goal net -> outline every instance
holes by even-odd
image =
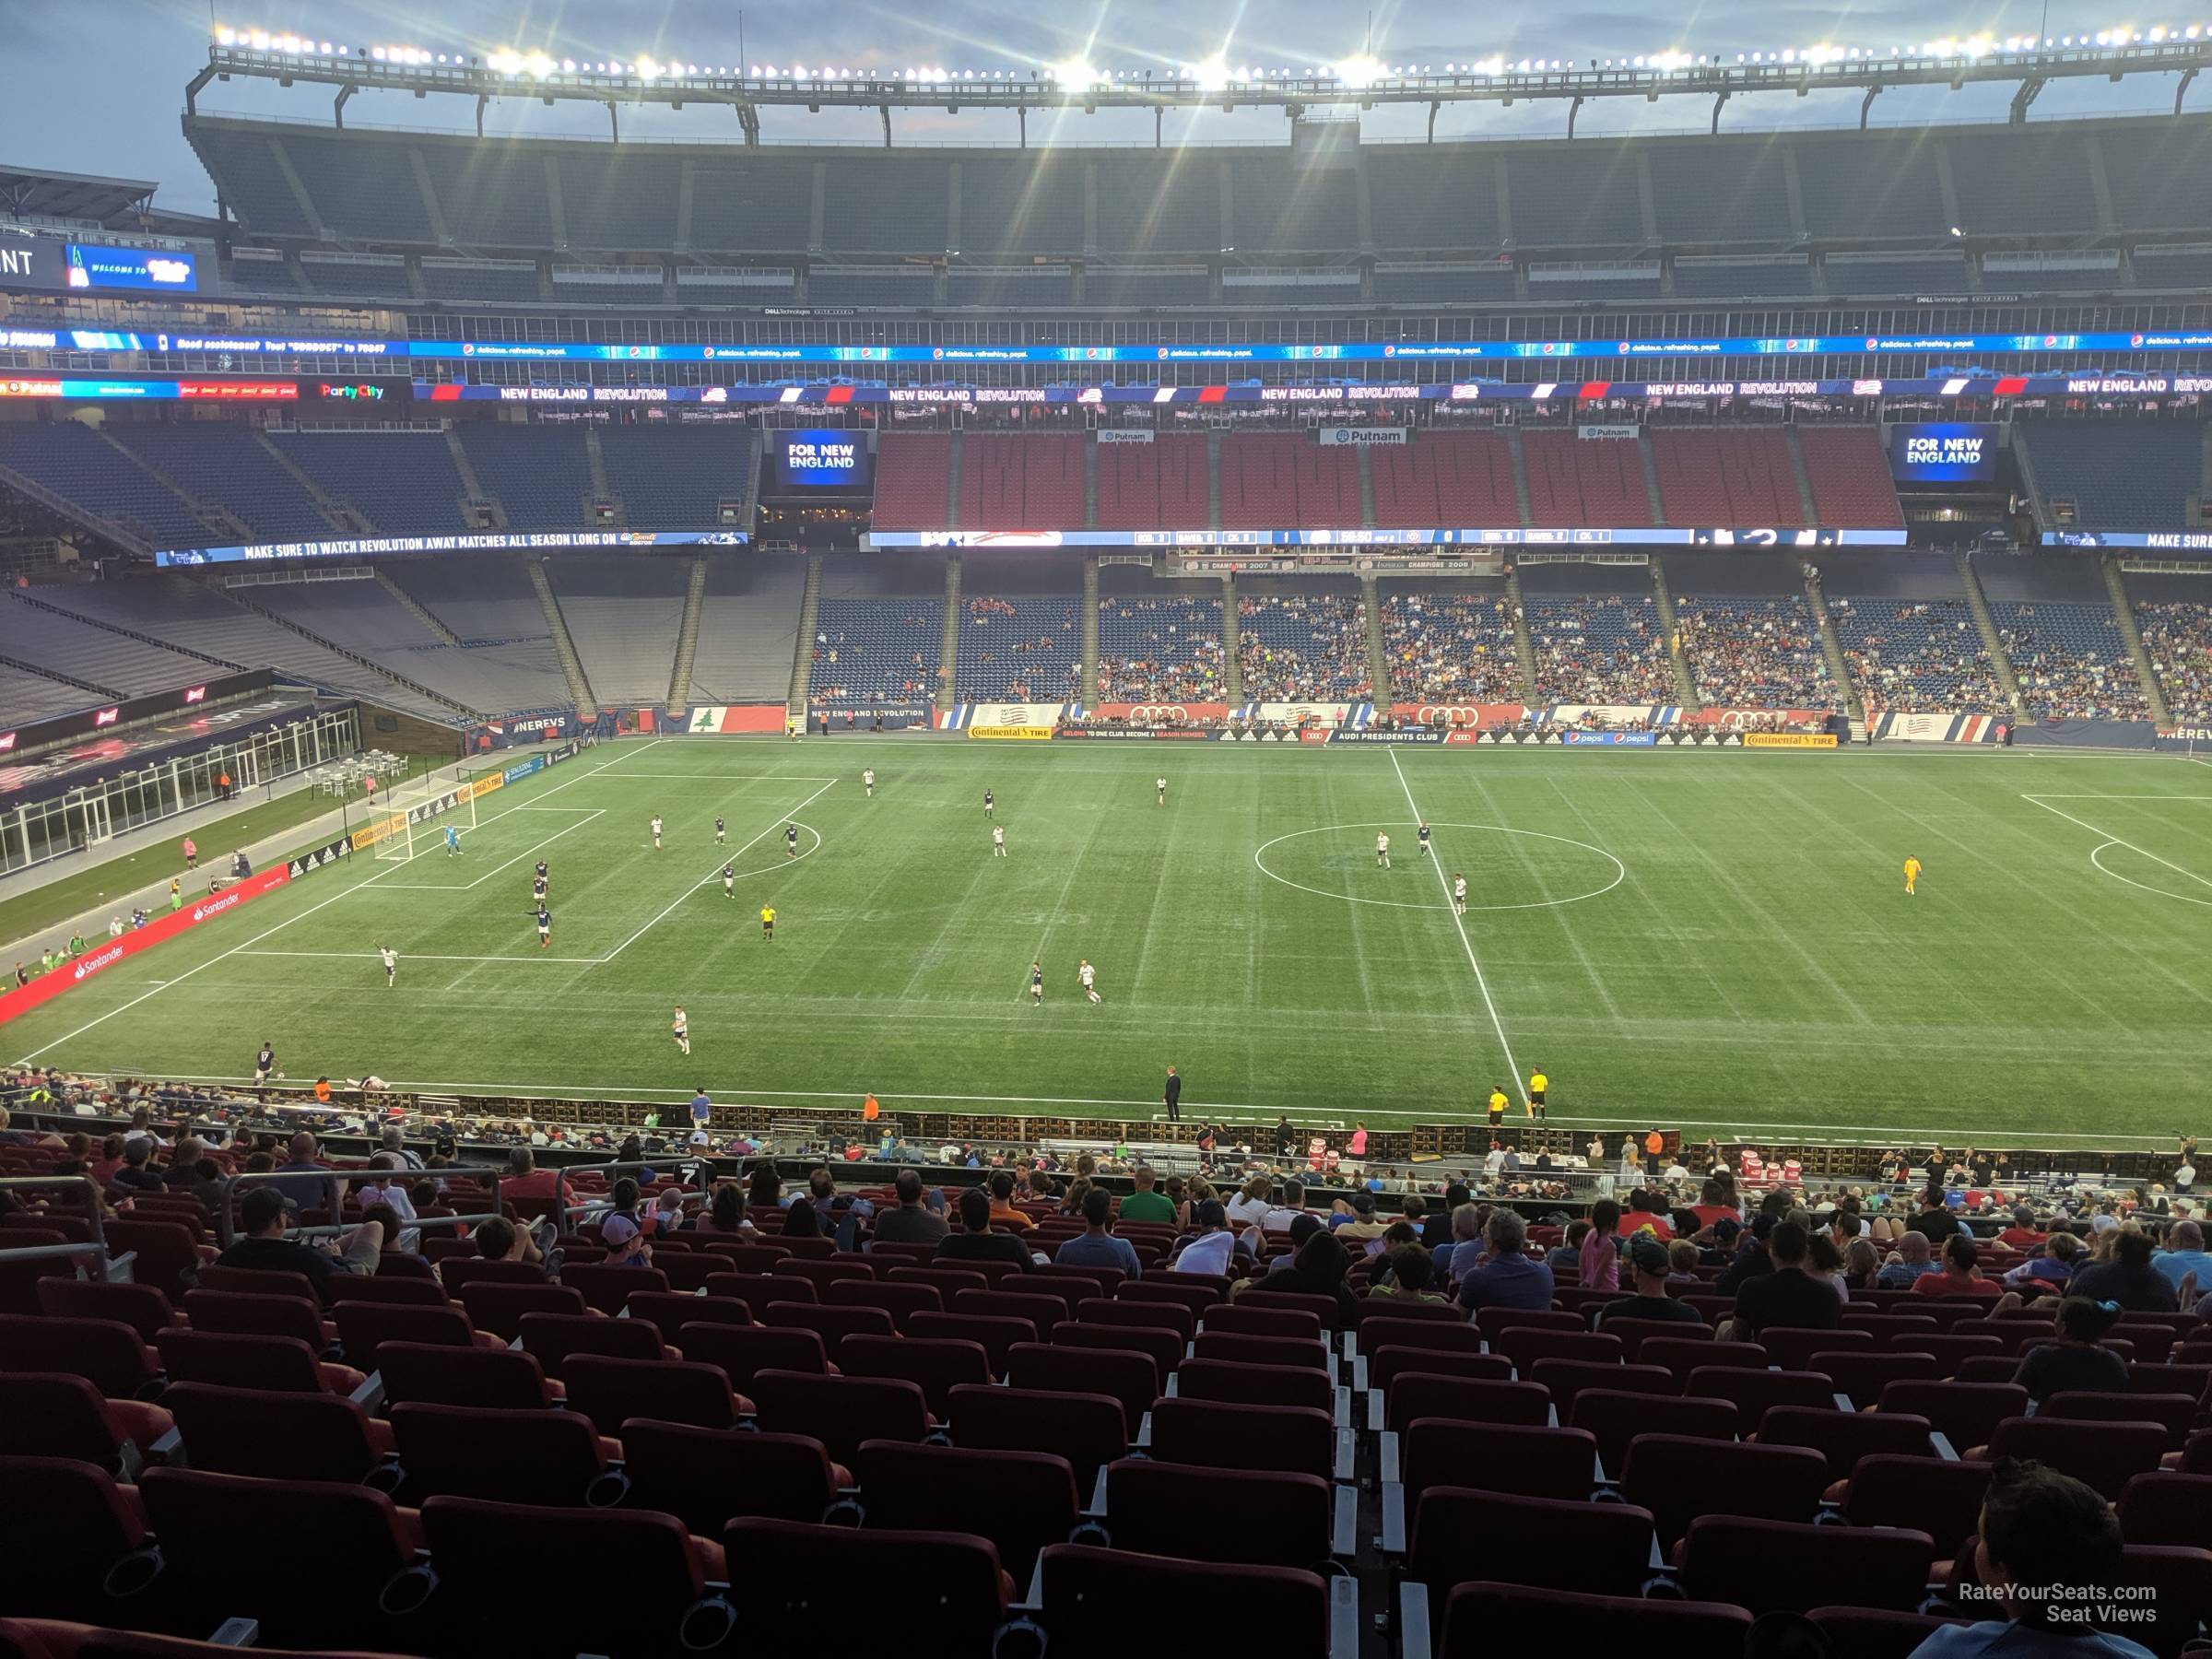
[[[463,838],[477,826],[476,794],[470,782],[419,782],[400,786],[387,798],[385,814],[367,826],[375,860],[401,862],[443,850],[447,828]]]

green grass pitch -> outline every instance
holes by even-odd
[[[701,1083],[722,1100],[848,1108],[874,1089],[888,1108],[1145,1114],[1171,1063],[1185,1075],[1185,1114],[1383,1124],[1477,1114],[1490,1087],[1548,1071],[1554,1123],[1691,1132],[2160,1145],[2203,1122],[2212,1071],[2212,769],[2185,759],[1936,752],[1838,754],[1349,748],[678,738],[608,746],[488,797],[457,860],[430,843],[407,864],[356,857],[53,1001],[0,1036],[7,1055],[84,1069],[238,1079],[266,1036],[291,1079],[378,1073],[396,1085],[685,1100]],[[537,948],[529,879],[537,857],[552,865],[552,948]],[[1010,855],[992,858],[984,787],[994,790]],[[688,1007],[695,1053],[679,1056],[667,1029],[675,1004]],[[1439,876],[1470,881],[1464,928]],[[1102,1004],[1083,1000],[1077,959],[1096,965]],[[398,985],[387,992],[374,950],[400,952]],[[1926,865],[1917,898],[1901,890],[1907,853]],[[1042,1008],[1027,993],[1032,958],[1046,969]],[[1416,814],[1434,826],[1434,857],[1418,852]],[[1392,868],[1375,867],[1377,828],[1392,835]],[[761,940],[760,905],[779,912],[775,942]]]

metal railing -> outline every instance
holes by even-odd
[[[479,1179],[489,1189],[489,1208],[482,1212],[432,1218],[418,1226],[472,1226],[502,1214],[499,1186],[500,1179],[512,1177],[512,1170],[491,1165],[457,1165],[432,1170],[380,1171],[368,1169],[250,1171],[225,1176],[218,1184],[219,1198],[214,1218],[218,1245],[227,1250],[237,1238],[233,1197],[238,1189],[283,1182],[302,1184],[312,1182],[320,1186],[333,1221],[285,1229],[287,1238],[302,1241],[338,1236],[353,1231],[359,1224],[336,1219],[342,1215],[345,1184],[366,1178],[386,1176],[436,1181],[455,1175]]]

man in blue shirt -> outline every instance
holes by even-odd
[[[1473,1266],[1462,1268],[1456,1250],[1453,1265],[1460,1286],[1459,1303],[1473,1313],[1486,1307],[1541,1310],[1551,1307],[1555,1280],[1551,1268],[1541,1259],[1525,1253],[1526,1228],[1522,1217],[1511,1210],[1501,1209],[1493,1212],[1488,1227],[1488,1250]]]
[[[711,1117],[712,1104],[709,1095],[702,1086],[699,1088],[690,1104],[690,1114],[696,1128],[707,1128]]]
[[[2183,1278],[2194,1271],[2199,1290],[2212,1290],[2212,1257],[2204,1250],[2204,1236],[2202,1227],[2193,1219],[2175,1224],[2169,1235],[2167,1248],[2158,1252],[2152,1256],[2151,1266],[2173,1284],[2178,1294]]]
[[[1053,1256],[1054,1265],[1072,1267],[1097,1266],[1118,1268],[1131,1279],[1141,1277],[1141,1266],[1131,1244],[1110,1232],[1113,1197],[1104,1188],[1093,1186],[1084,1196],[1082,1210],[1087,1228],[1085,1234],[1064,1242]]]

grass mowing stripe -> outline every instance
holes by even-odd
[[[1529,1105],[1525,1084],[1512,1053],[1486,978],[1462,919],[1453,906],[1450,913],[1477,984],[1512,1077],[1525,1108]],[[1417,826],[1424,821],[1398,760],[1394,747],[1386,751]],[[1417,856],[1426,856],[1430,862],[1448,907],[1453,905],[1450,885],[1443,873],[1440,857],[1431,850],[1425,854],[1417,852]]]
[[[2187,878],[2212,888],[2212,879],[2191,871],[2120,837],[2112,835],[2077,817],[2048,805],[2046,801],[2032,794],[2021,797],[2041,808],[2106,839],[2109,843],[2122,846]]]

